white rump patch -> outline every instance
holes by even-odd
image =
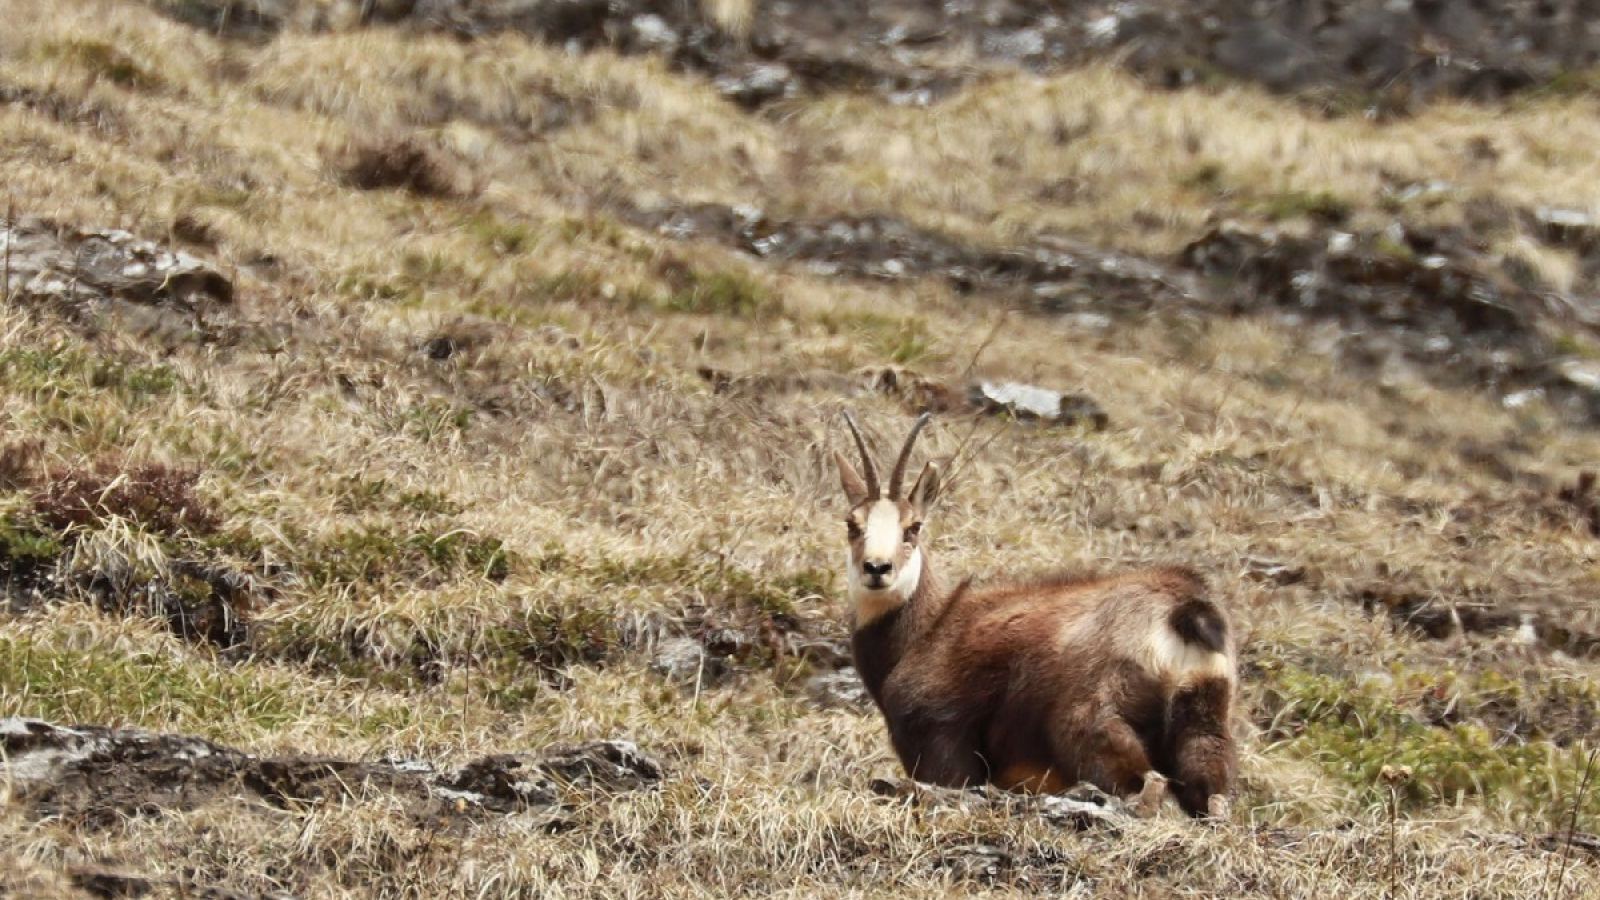
[[[1097,609],[1070,619],[1058,633],[1059,646],[1067,653],[1074,653],[1108,640],[1118,653],[1136,664],[1148,674],[1172,686],[1214,678],[1236,680],[1236,666],[1230,656],[1184,640],[1168,622],[1171,606],[1136,583],[1113,587],[1101,595]]]
[[[1228,655],[1186,642],[1163,621],[1151,629],[1138,652],[1139,661],[1151,672],[1171,682],[1184,683],[1211,678],[1225,678],[1231,681],[1235,676],[1234,666]]]

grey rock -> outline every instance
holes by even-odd
[[[1081,830],[1092,828],[1113,828],[1133,817],[1133,813],[1122,799],[1111,796],[1091,784],[1082,783],[1061,794],[1039,796],[1036,801],[1039,813],[1046,820],[1057,826]]]
[[[709,654],[700,640],[691,637],[680,636],[661,639],[657,644],[650,665],[651,669],[671,681],[684,686],[706,685],[714,681],[720,670],[720,665],[709,658]]]
[[[174,251],[119,229],[81,230],[41,219],[29,218],[0,225],[0,262],[5,270],[0,275],[7,301],[45,303],[76,312],[118,304],[160,306],[193,311],[209,305],[232,303],[233,283],[216,266],[186,252]]]
[[[655,785],[665,778],[664,766],[647,756],[634,742],[621,740],[606,740],[570,745],[560,745],[548,748],[537,763],[543,772],[565,784],[619,790],[635,790]]]
[[[1600,246],[1600,219],[1588,211],[1553,207],[1539,207],[1534,212],[1534,217],[1547,239],[1556,244],[1575,247],[1590,252]]]
[[[723,96],[747,108],[755,108],[796,93],[796,87],[791,69],[781,64],[755,65],[716,79],[716,87]]]
[[[1002,848],[987,844],[973,844],[948,849],[934,861],[934,868],[948,873],[956,881],[972,881],[991,883],[999,880],[1014,865],[1012,855]]]
[[[1073,394],[1016,382],[984,382],[973,385],[969,393],[970,402],[976,407],[990,412],[1007,413],[1019,419],[1044,421],[1059,424],[1086,423],[1097,429],[1104,429],[1109,423],[1109,417],[1093,399],[1083,394]]]
[[[1568,359],[1560,362],[1555,369],[1560,379],[1567,384],[1582,391],[1600,396],[1600,364],[1593,361],[1580,359]]]
[[[1273,89],[1286,90],[1302,86],[1316,75],[1317,56],[1309,46],[1292,38],[1269,21],[1242,23],[1217,44],[1217,63],[1232,73],[1259,81]]]
[[[854,667],[813,676],[806,683],[806,693],[817,705],[826,708],[867,709],[871,704],[871,700]]]
[[[675,51],[681,43],[681,36],[660,16],[653,13],[635,16],[631,22],[634,41],[641,49],[653,52],[669,54]]]

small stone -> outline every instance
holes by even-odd
[[[652,13],[635,16],[631,22],[635,45],[642,50],[668,54],[676,50],[681,43],[681,36],[660,16]]]
[[[1558,372],[1561,378],[1570,384],[1587,391],[1600,391],[1600,364],[1591,361],[1578,359],[1569,359],[1561,362],[1558,367]]]
[[[671,637],[659,642],[650,664],[651,669],[674,683],[690,686],[707,683],[708,671],[720,668],[710,658],[705,648],[700,641],[689,637]]]
[[[767,64],[753,67],[738,75],[729,75],[716,79],[715,85],[722,95],[747,108],[755,108],[787,96],[793,88],[794,78],[789,68],[781,64]]]
[[[1586,246],[1595,242],[1600,236],[1600,219],[1585,211],[1565,208],[1539,207],[1533,215],[1549,240],[1555,243],[1565,245]]]
[[[975,406],[995,413],[1004,412],[1025,420],[1039,420],[1061,424],[1088,423],[1097,429],[1104,429],[1109,423],[1109,417],[1092,398],[1082,394],[1070,394],[1017,382],[980,382],[970,389],[969,398]]]
[[[838,708],[865,709],[871,704],[870,698],[854,667],[815,676],[806,682],[806,691],[813,701],[823,708]]]

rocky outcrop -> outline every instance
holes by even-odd
[[[673,239],[718,242],[765,260],[802,264],[810,273],[885,281],[938,278],[961,293],[987,292],[1016,296],[1026,307],[1046,312],[1114,311],[1124,315],[1194,299],[1193,286],[1170,279],[1171,271],[1152,261],[1055,237],[1029,245],[1003,248],[983,248],[922,228],[895,216],[874,214],[791,220],[778,219],[755,207],[733,207],[717,204],[695,204],[624,211],[628,221]]]
[[[86,325],[110,317],[144,333],[186,333],[203,330],[206,316],[233,303],[234,282],[215,265],[183,251],[146,240],[122,229],[84,229],[32,217],[0,223],[0,298],[9,303],[45,309]]]
[[[983,249],[885,214],[781,221],[754,207],[696,204],[626,212],[630,222],[677,240],[718,242],[759,259],[799,266],[815,274],[878,281],[942,280],[957,292],[985,302],[1008,301],[1032,313],[1063,316],[1074,326],[1095,330],[1148,314],[1266,315],[1297,326],[1313,326],[1308,342],[1357,370],[1484,389],[1514,404],[1545,395],[1576,422],[1600,422],[1600,375],[1589,360],[1569,359],[1552,334],[1600,331],[1600,319],[1591,299],[1540,287],[1495,261],[1484,241],[1463,229],[1415,227],[1397,221],[1382,229],[1348,230],[1330,222],[1292,230],[1224,221],[1193,240],[1172,260],[1142,258],[1047,235],[1020,246]],[[913,408],[942,411],[981,409],[1104,427],[1109,419],[1087,397],[1042,393],[1026,385],[976,384],[964,389],[934,382],[890,365],[863,373],[874,388],[903,395]],[[819,386],[826,378],[780,379],[707,367],[700,374],[721,393]],[[1574,242],[1582,228],[1569,215],[1561,237]]]
[[[1179,87],[1233,77],[1316,97],[1331,111],[1403,110],[1419,100],[1443,96],[1490,99],[1539,85],[1561,88],[1600,61],[1600,4],[1593,0],[1420,0],[1400,4],[1382,0],[1146,0],[1070,3],[1041,0],[879,0],[754,0],[748,21],[718,25],[697,4],[618,0],[406,0],[328,2],[192,0],[183,4],[157,3],[156,8],[214,32],[261,40],[286,27],[329,29],[399,23],[471,37],[510,29],[562,46],[662,55],[678,68],[705,73],[733,100],[751,108],[800,94],[831,90],[873,90],[899,102],[925,103],[974,78],[1009,69],[1048,70],[1113,58],[1157,84]]]
[[[649,789],[663,781],[666,769],[629,741],[605,741],[553,746],[536,753],[509,753],[482,757],[454,770],[441,770],[422,760],[359,761],[319,756],[261,757],[196,737],[88,725],[62,726],[28,718],[0,719],[0,783],[12,804],[39,818],[57,818],[86,827],[104,827],[130,816],[160,815],[233,799],[252,799],[283,808],[341,802],[379,794],[396,799],[421,823],[456,816],[523,814],[537,816],[550,828],[561,828],[572,813],[572,795]]]

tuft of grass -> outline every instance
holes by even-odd
[[[124,52],[108,41],[84,37],[64,40],[44,45],[42,54],[46,59],[67,63],[87,71],[91,79],[108,81],[121,87],[146,91],[161,88],[164,80],[147,65]]]
[[[53,565],[65,548],[59,535],[42,527],[31,518],[12,511],[0,517],[0,581],[15,582],[36,571]]]
[[[1349,220],[1355,209],[1351,202],[1338,196],[1329,190],[1290,190],[1261,197],[1254,204],[1256,211],[1274,221],[1280,221],[1303,218],[1330,225],[1340,225]]]
[[[532,248],[538,235],[533,228],[520,222],[508,221],[488,210],[477,210],[465,220],[464,227],[468,234],[481,243],[497,256],[512,256],[520,254]]]
[[[806,569],[763,577],[744,569],[687,554],[621,559],[605,556],[593,560],[575,559],[558,547],[546,549],[545,553],[530,565],[538,572],[580,574],[600,588],[657,584],[688,591],[716,606],[753,611],[762,615],[794,616],[803,604],[830,595],[834,575],[828,569]]]
[[[1182,176],[1178,183],[1184,187],[1207,193],[1217,193],[1224,189],[1224,169],[1221,163],[1210,159],[1195,166]]]
[[[408,512],[424,516],[453,516],[462,512],[462,506],[443,493],[427,489],[413,490],[402,490],[385,478],[367,479],[353,474],[339,478],[335,507],[338,511],[348,514],[375,512],[399,513]]]
[[[842,310],[830,309],[819,313],[815,320],[831,334],[848,334],[871,347],[876,358],[907,365],[925,362],[935,357],[932,336],[926,319],[916,316],[894,316],[863,310]]]
[[[1589,101],[1600,94],[1600,67],[1567,68],[1551,76],[1520,96],[1515,102],[1522,106],[1544,101],[1568,99]]]
[[[407,533],[379,525],[335,532],[319,540],[296,540],[291,562],[315,587],[332,588],[344,585],[381,584],[408,578],[427,584],[437,584],[451,578],[467,576],[497,581],[507,578],[516,561],[499,538],[482,536],[465,531],[423,531]]]
[[[613,658],[624,646],[617,610],[604,605],[586,604],[574,609],[553,609],[531,610],[495,632],[492,641],[511,651],[520,659],[533,665],[545,678],[557,678],[566,667],[574,665],[598,666]],[[511,699],[508,695],[500,698],[501,703]]]
[[[423,197],[454,198],[465,194],[459,175],[432,150],[409,136],[361,139],[334,158],[333,163],[345,183],[362,190],[400,189]]]
[[[11,389],[36,399],[80,400],[109,395],[130,410],[145,407],[155,400],[188,391],[188,383],[172,368],[165,365],[148,365],[91,354],[79,347],[58,341],[38,347],[13,347],[0,350],[0,377]]]
[[[730,271],[703,272],[699,270],[690,270],[685,283],[671,292],[661,303],[662,308],[672,312],[727,316],[735,318],[759,318],[781,311],[781,304],[765,285],[749,274]]]
[[[425,443],[431,443],[451,435],[464,433],[472,423],[473,409],[441,398],[426,398],[410,405],[401,414],[402,430]]]
[[[894,334],[885,348],[887,357],[895,363],[908,365],[924,361],[932,356],[932,343],[921,320],[907,319]]]
[[[1381,255],[1395,259],[1406,260],[1416,259],[1416,252],[1410,245],[1403,241],[1397,239],[1385,231],[1377,235],[1373,240],[1372,249]]]
[[[380,301],[406,305],[416,305],[422,300],[423,286],[409,279],[386,278],[367,274],[352,274],[344,277],[335,285],[335,291],[363,301]]]

